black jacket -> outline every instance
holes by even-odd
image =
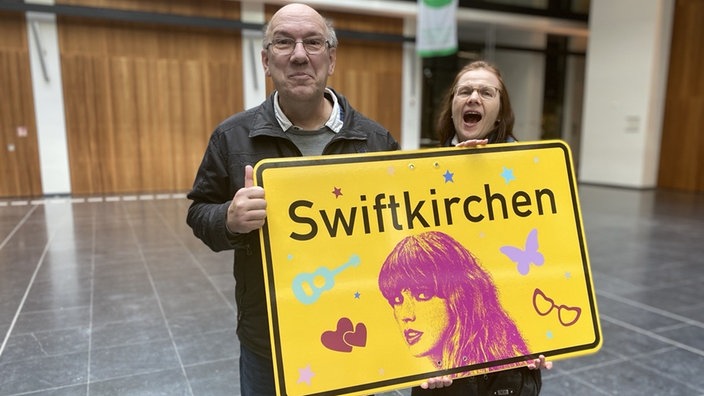
[[[213,132],[195,179],[193,188],[187,197],[193,201],[188,211],[187,220],[195,235],[214,251],[234,249],[234,274],[236,282],[236,301],[238,312],[238,324],[237,333],[241,343],[262,356],[271,356],[260,242],[258,231],[233,236],[226,231],[225,225],[227,209],[236,191],[244,186],[244,169],[246,165],[254,165],[263,159],[301,156],[301,152],[282,130],[274,115],[273,93],[267,100],[257,107],[234,115],[222,122]],[[342,95],[334,93],[338,98],[344,125],[325,147],[323,155],[397,150],[400,146],[385,128],[357,112]]]

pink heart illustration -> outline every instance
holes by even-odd
[[[343,337],[344,342],[349,345],[359,347],[363,347],[366,345],[367,335],[367,331],[366,326],[362,323],[358,323],[355,327],[355,331],[353,332],[349,331],[344,334]]]
[[[325,331],[321,336],[321,342],[328,349],[341,352],[351,352],[353,347],[344,341],[344,334],[353,331],[353,325],[350,319],[343,317],[338,320],[336,331]]]

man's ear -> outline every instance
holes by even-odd
[[[261,59],[262,63],[265,73],[266,76],[270,76],[269,65],[268,66],[269,61],[268,52],[266,49],[262,49],[261,54]]]
[[[328,75],[333,75],[335,67],[336,59],[336,47],[331,47],[329,50],[330,64],[328,72]]]

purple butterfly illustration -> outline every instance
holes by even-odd
[[[516,263],[518,272],[522,275],[528,274],[530,268],[530,264],[532,263],[537,266],[541,266],[544,262],[544,255],[538,251],[537,229],[531,230],[526,239],[525,250],[512,246],[502,246],[499,250]]]

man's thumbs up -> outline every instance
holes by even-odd
[[[226,227],[232,233],[247,233],[262,227],[266,218],[266,204],[264,191],[262,187],[254,186],[253,173],[253,168],[250,164],[245,167],[244,183],[244,187],[238,190],[235,194],[228,209]]]
[[[244,186],[245,188],[252,187],[254,186],[253,173],[253,167],[250,165],[246,165],[245,168]]]

